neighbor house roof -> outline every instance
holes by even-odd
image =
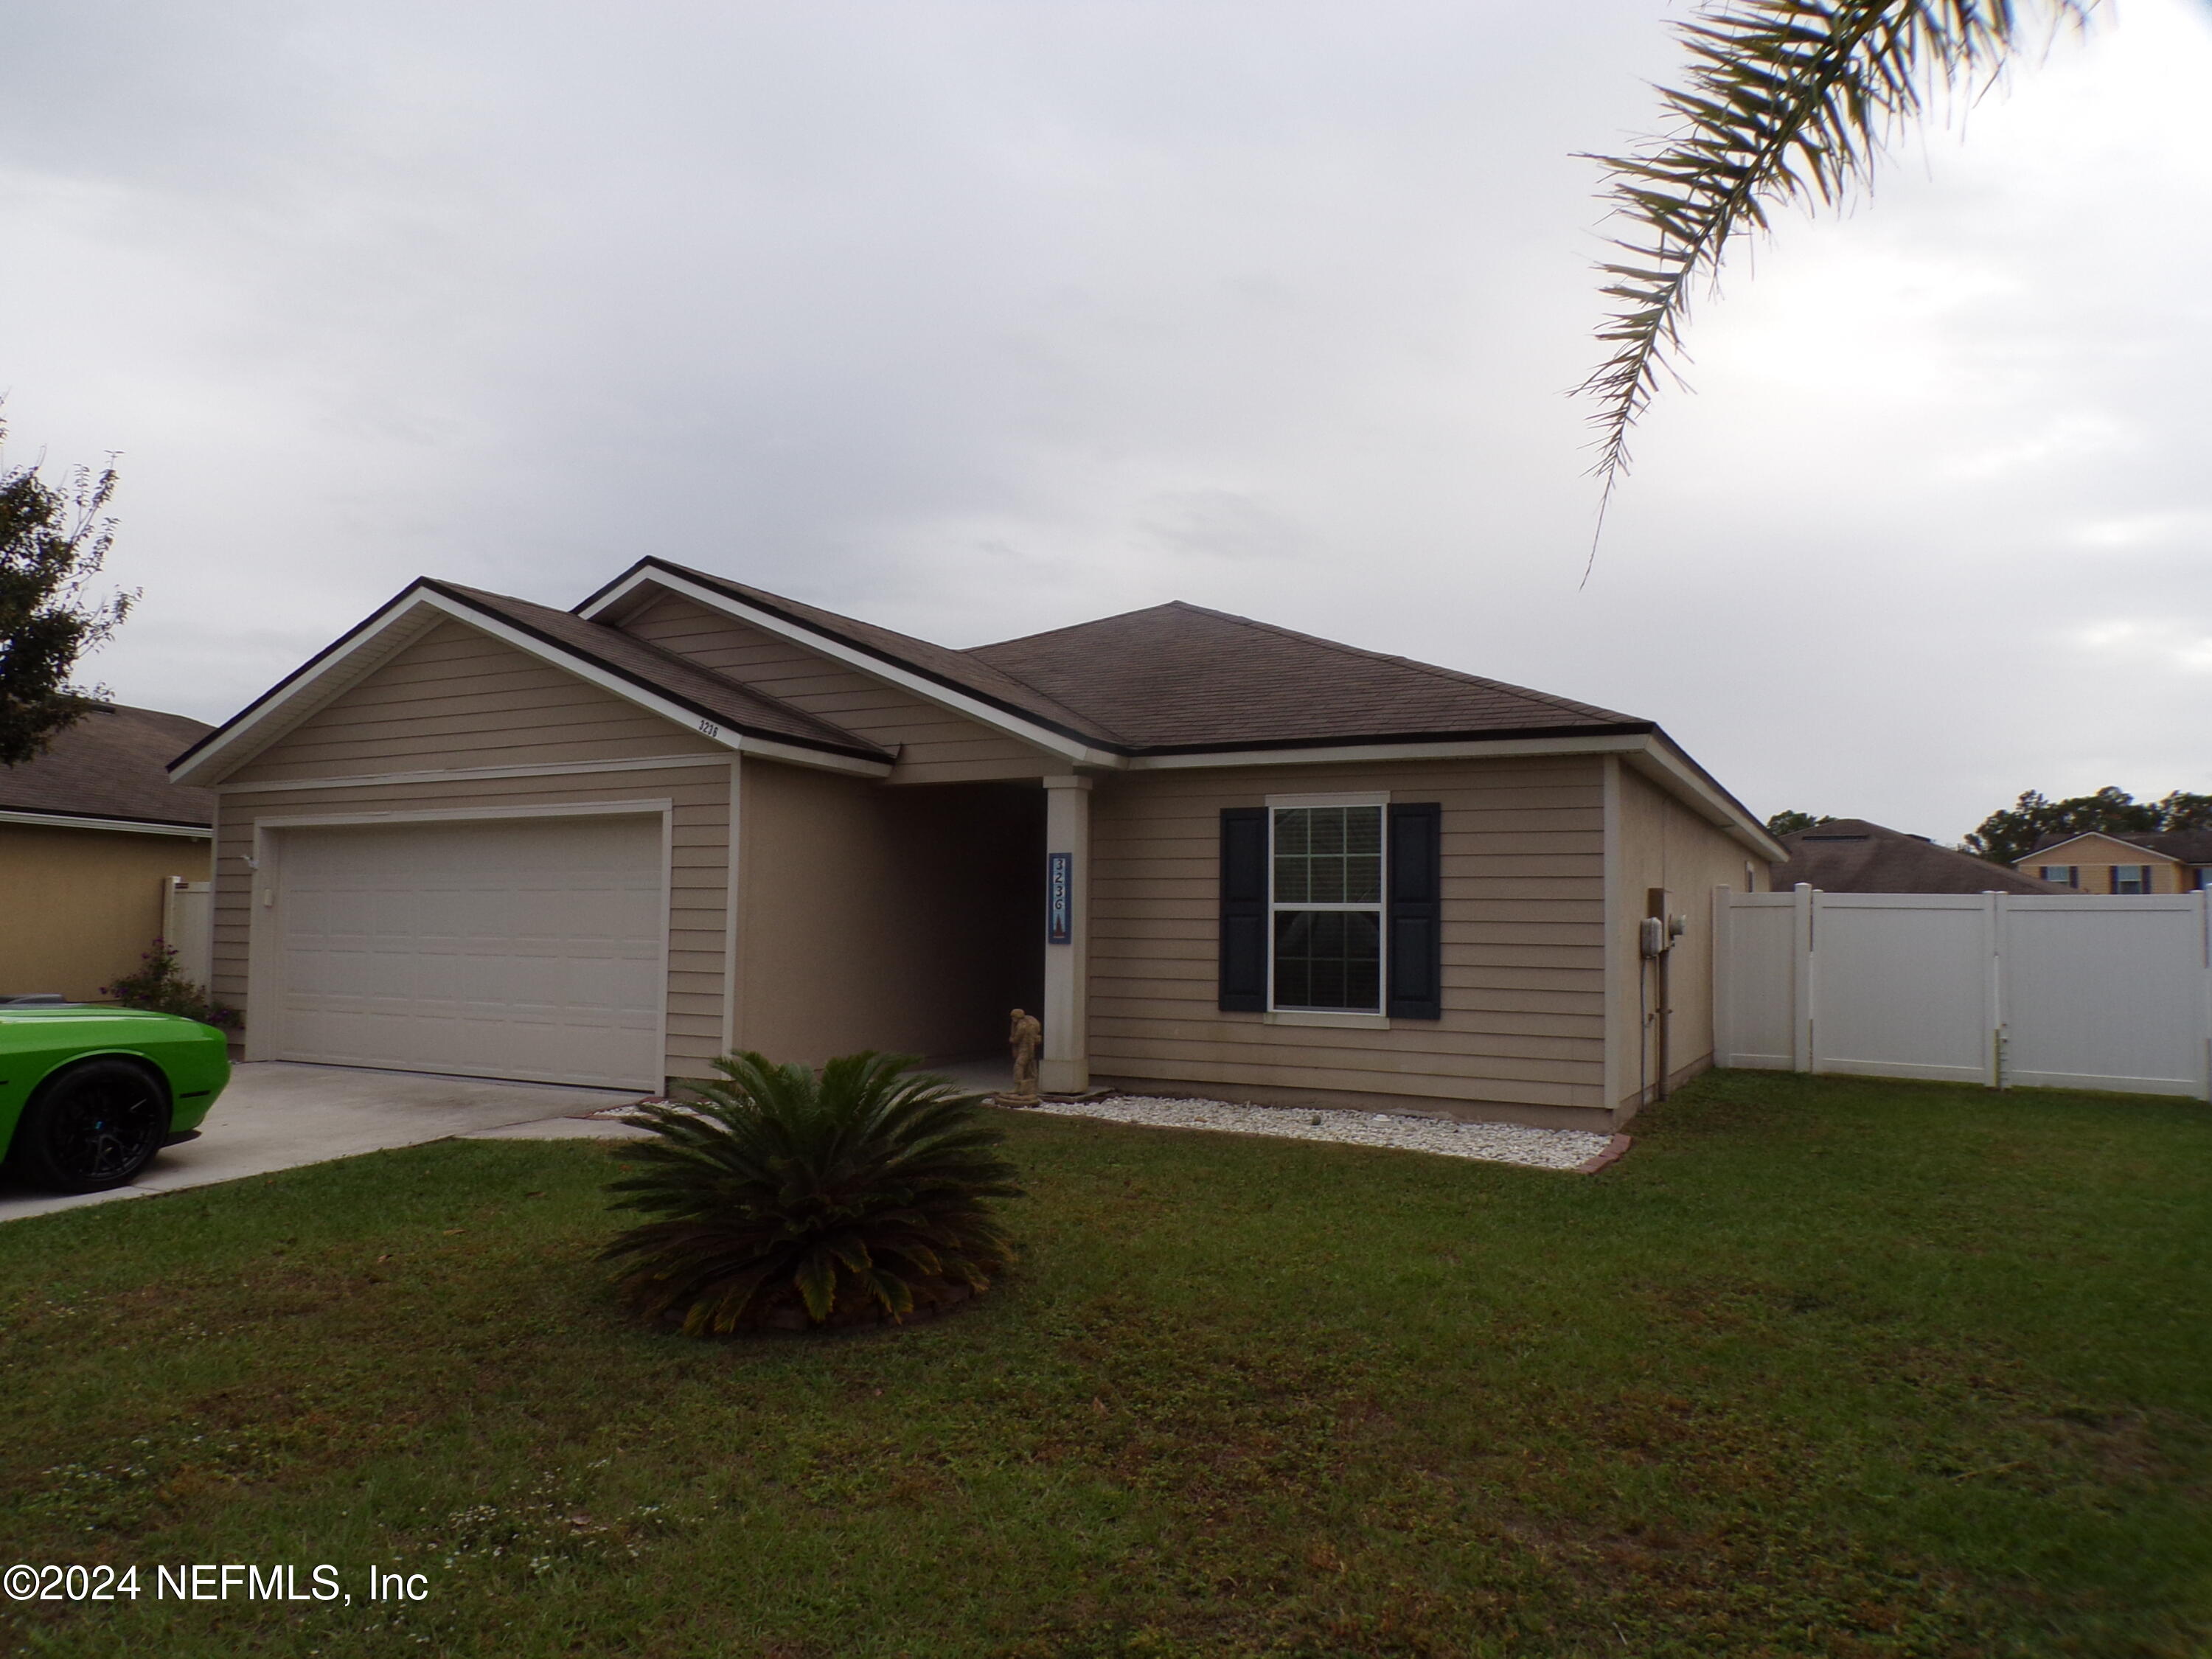
[[[13,767],[0,767],[0,818],[83,821],[86,828],[105,823],[121,828],[185,834],[206,831],[214,821],[212,791],[170,783],[165,767],[172,754],[213,730],[204,722],[164,712],[119,705],[97,705],[53,738],[44,754]]]
[[[1780,892],[1802,882],[1826,891],[1874,893],[1972,893],[1992,890],[2021,894],[2064,894],[2071,890],[1866,820],[1836,819],[1779,838],[1790,858],[1771,866],[1772,889]]]
[[[2054,851],[2085,840],[2098,839],[2117,842],[2150,853],[2160,859],[2185,864],[2212,863],[2212,831],[2107,831],[2097,830],[2047,838],[2019,862],[2046,856]]]

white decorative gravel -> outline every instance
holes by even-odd
[[[1572,1170],[1606,1150],[1612,1137],[1603,1133],[1487,1122],[1467,1123],[1411,1115],[1371,1114],[1344,1109],[1252,1106],[1213,1100],[1116,1095],[1088,1101],[1046,1103],[1031,1109],[1161,1127],[1199,1129],[1380,1146],[1558,1170]]]

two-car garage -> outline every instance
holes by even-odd
[[[257,967],[252,998],[268,1059],[657,1090],[662,1080],[669,915],[669,850],[665,814],[625,811],[507,817],[452,816],[411,822],[264,823],[252,925]]]

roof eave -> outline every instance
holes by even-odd
[[[94,811],[0,805],[0,822],[39,826],[163,835],[188,839],[209,839],[213,834],[213,825],[206,822],[152,819]]]
[[[453,617],[561,665],[730,750],[773,748],[786,758],[818,752],[839,769],[887,776],[892,762],[887,752],[854,745],[836,744],[750,726],[666,689],[650,685],[641,677],[491,610],[433,578],[420,578],[228,720],[179,755],[167,769],[173,783],[211,784],[257,754],[434,625],[435,616]]]
[[[574,608],[574,614],[590,621],[620,612],[625,601],[647,583],[657,584],[672,592],[765,625],[787,637],[803,636],[803,641],[832,657],[1060,756],[1073,765],[1118,768],[1129,752],[1127,747],[1014,705],[1006,700],[749,594],[731,592],[708,573],[687,571],[648,556]]]

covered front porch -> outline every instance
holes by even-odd
[[[1078,1093],[1090,1087],[1085,1005],[1091,779],[1080,775],[908,786],[860,783],[757,764],[749,767],[738,837],[744,896],[732,1046],[812,1064],[860,1048],[918,1054],[934,1067],[972,1070],[994,1089],[1008,1083],[1008,1012],[1018,1006],[1037,1016],[1044,1030],[1038,1082],[1046,1093]]]

